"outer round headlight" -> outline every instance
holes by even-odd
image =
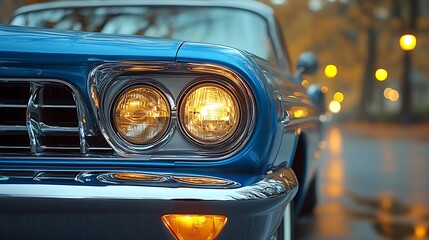
[[[227,139],[234,134],[239,124],[240,114],[239,104],[235,96],[226,88],[214,83],[205,83],[194,86],[190,89],[182,99],[180,107],[180,119],[182,127],[188,136],[199,143],[203,143],[214,144],[219,143]]]
[[[168,128],[170,117],[170,108],[167,99],[160,91],[153,87],[144,85],[140,85],[131,87],[123,91],[117,98],[112,110],[112,115],[114,126],[121,137],[133,144],[149,144],[154,142],[161,138]]]

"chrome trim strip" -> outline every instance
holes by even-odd
[[[39,147],[43,150],[80,150],[80,148],[78,147],[67,147],[63,146],[59,147],[43,146]]]
[[[76,108],[76,105],[40,105],[41,108],[55,108],[53,109],[57,108],[68,109],[72,109]]]
[[[113,185],[103,186],[85,185],[88,181],[87,175],[81,174],[75,178],[82,185],[71,185],[45,184],[41,181],[36,184],[20,184],[8,183],[11,179],[7,176],[3,176],[4,181],[0,185],[0,197],[39,198],[78,199],[82,198],[105,199],[110,199],[171,200],[191,200],[214,201],[231,201],[254,200],[259,200],[282,197],[288,202],[296,195],[298,188],[298,184],[297,179],[293,171],[289,167],[276,170],[270,174],[265,176],[259,181],[251,185],[247,186],[232,188],[205,188],[201,186],[195,187],[188,187],[184,185],[180,187],[152,186],[143,186]]]
[[[1,104],[0,102],[0,108],[27,108],[27,105],[23,104]]]
[[[59,132],[66,133],[77,133],[78,131],[78,127],[66,127],[52,126],[42,123],[40,123],[39,126],[40,132],[43,134],[54,134]]]
[[[37,107],[44,108],[65,108],[69,109],[76,108],[76,106],[74,105],[40,105],[36,104]],[[23,104],[1,104],[0,102],[0,108],[27,108],[27,105]]]
[[[105,154],[87,154],[83,157],[82,155],[78,154],[73,154],[65,153],[64,155],[56,153],[56,154],[49,153],[37,154],[36,156],[31,154],[12,153],[1,154],[0,159],[19,160],[32,160],[39,159],[37,160],[43,159],[47,160],[52,161],[58,160],[58,156],[61,156],[61,160],[80,160],[78,161],[86,160],[84,161],[91,160],[110,160],[115,161],[113,160],[119,161],[124,159],[112,154],[107,155]],[[76,151],[80,150],[80,147],[57,147],[43,146],[43,145],[39,147],[43,150],[76,150]],[[100,147],[88,147],[88,151],[110,151],[114,152],[112,148]],[[0,146],[0,149],[31,149],[31,146]],[[132,158],[129,160],[142,160],[141,156],[140,158]]]
[[[27,132],[27,128],[26,126],[18,125],[0,125],[0,132]]]
[[[30,141],[31,153],[36,154],[42,151],[41,147],[40,136],[41,135],[40,130],[39,124],[41,121],[41,115],[39,109],[36,105],[36,101],[40,92],[41,88],[37,83],[31,81],[30,88],[30,99],[29,97],[26,113],[26,121],[27,129]]]
[[[297,125],[300,125],[305,123],[316,122],[320,122],[319,119],[319,117],[307,117],[309,118],[295,119],[290,120],[290,122],[286,125],[289,127]]]
[[[32,178],[33,178],[34,181],[38,181],[40,182],[46,180],[71,180],[75,181],[76,177],[75,176],[71,176],[57,175],[51,173],[53,172],[35,172],[35,173]],[[8,176],[9,180],[10,179],[13,178]],[[26,177],[21,177],[24,178]]]
[[[34,154],[38,154],[42,153],[44,149],[67,149],[71,150],[76,148],[64,147],[65,148],[43,146],[40,139],[40,135],[48,135],[60,132],[68,134],[78,133],[80,140],[80,148],[78,149],[83,154],[87,154],[89,149],[88,144],[86,140],[86,136],[94,136],[95,128],[92,122],[87,120],[86,116],[89,116],[89,111],[81,99],[83,99],[79,91],[71,84],[63,80],[57,79],[18,78],[0,78],[0,82],[23,82],[30,83],[30,96],[26,107],[26,130],[28,133],[30,141],[31,153]],[[78,121],[78,127],[67,127],[51,126],[43,123],[40,112],[42,108],[65,108],[69,109],[76,108]],[[77,106],[69,105],[44,105],[39,103],[40,99],[38,97],[44,86],[44,84],[56,84],[66,86],[70,91]],[[13,131],[11,127],[18,128],[14,131],[23,131],[23,126],[0,126],[0,131]],[[17,106],[22,107],[20,104],[5,104],[9,107]],[[0,148],[4,149],[13,148],[5,146]],[[26,146],[21,149],[27,148]]]
[[[108,173],[100,174],[95,178],[99,181],[103,183],[114,184],[123,184],[127,185],[128,184],[137,185],[151,183],[159,183],[168,181],[170,179],[169,176],[166,176],[158,174],[136,173],[138,174],[149,177],[153,177],[153,179],[149,180],[128,180],[120,179],[115,177],[115,174],[122,173],[120,172],[116,173]],[[87,178],[94,174],[87,173],[85,176]]]
[[[302,100],[297,98],[294,96],[288,96],[284,97],[279,94],[277,97],[280,103],[278,107],[282,108],[280,110],[282,113],[279,120],[281,124],[285,127],[292,127],[294,126],[312,122],[318,122],[321,115],[317,112],[315,107],[310,100],[306,99]],[[302,108],[308,111],[306,116],[300,117],[295,116],[293,109],[295,107]]]
[[[32,147],[28,146],[0,146],[0,149],[29,149]]]
[[[66,127],[52,126],[42,123],[37,124],[39,125],[40,134],[41,133],[45,135],[59,133],[57,132],[66,133],[77,133],[78,131],[78,127]],[[15,125],[0,125],[0,132],[27,132],[28,130],[27,126]]]
[[[220,186],[229,187],[237,187],[241,185],[233,181],[220,178],[207,177],[179,176],[173,176],[172,178],[177,182],[181,183],[181,184],[197,186],[205,186],[222,187]],[[198,180],[203,181],[212,181],[212,183],[206,183],[200,182],[199,184]],[[197,180],[193,183],[192,180]]]
[[[92,151],[90,150],[96,150],[96,151],[100,150],[104,151],[102,150],[107,151],[112,151],[113,153],[113,149],[109,147],[88,147],[88,150]]]
[[[77,93],[73,92],[72,94],[76,105],[77,116],[78,122],[78,128],[80,144],[80,151],[83,155],[84,154],[88,153],[88,146],[89,148],[85,135],[85,133],[89,131],[85,128],[87,128],[85,115],[84,113],[84,109],[83,105],[80,100],[80,96]]]

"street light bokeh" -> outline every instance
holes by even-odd
[[[400,95],[398,91],[389,87],[387,87],[383,92],[384,97],[389,100],[393,102],[395,102],[399,100]]]
[[[344,94],[341,92],[336,92],[333,97],[335,101],[339,102],[339,103],[343,102],[344,98]]]
[[[334,100],[332,100],[329,105],[329,108],[330,112],[335,114],[340,112],[341,108],[341,104],[338,102]]]
[[[389,94],[393,89],[389,87],[387,87],[383,92],[384,97],[387,99],[389,99]]]
[[[378,81],[383,81],[387,79],[388,75],[388,73],[386,69],[379,68],[381,69],[377,69],[375,73],[375,76]]]
[[[399,97],[399,92],[396,90],[391,90],[388,95],[390,101],[394,102],[398,101]]]
[[[307,88],[309,85],[309,81],[305,79],[304,80],[303,79],[301,83],[303,87]]]
[[[338,71],[337,67],[334,65],[330,64],[325,67],[325,73],[326,77],[330,78],[334,78],[337,75]]]
[[[329,88],[326,86],[322,86],[321,88],[321,92],[325,94],[328,92]]]
[[[405,51],[410,51],[415,49],[416,45],[416,37],[414,35],[410,34],[405,34],[401,36],[399,41],[401,49]]]

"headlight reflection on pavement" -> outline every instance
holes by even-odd
[[[429,125],[413,126],[404,126],[396,124],[346,123],[333,124],[326,135],[327,148],[322,152],[318,180],[318,204],[314,216],[301,218],[296,225],[296,239],[428,239],[429,235],[429,187],[429,162],[427,156],[429,156]]]

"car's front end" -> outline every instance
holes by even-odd
[[[228,47],[130,36],[110,35],[3,26],[0,30],[0,112],[0,238],[5,239],[93,239],[129,239],[139,237],[143,239],[235,239],[268,239],[274,234],[280,223],[287,205],[297,193],[298,183],[291,166],[297,138],[301,130],[298,125],[291,125],[294,119],[286,98],[301,102],[301,107],[308,103],[306,115],[311,116],[309,99],[288,84],[289,92],[268,76],[268,72],[250,54]]]

